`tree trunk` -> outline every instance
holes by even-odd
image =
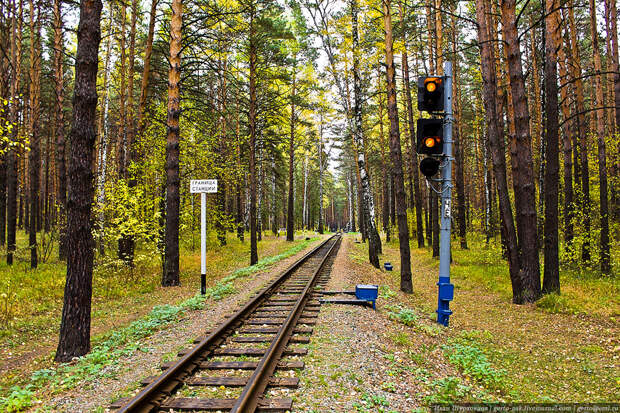
[[[439,197],[433,188],[435,187],[431,184],[429,187],[430,193],[430,213],[432,232],[432,257],[439,257],[440,253],[440,243],[439,234],[440,228],[439,219],[440,221],[439,212]]]
[[[354,89],[354,100],[353,121],[354,127],[353,134],[357,156],[357,163],[359,168],[361,187],[363,198],[363,217],[364,225],[369,242],[369,262],[378,269],[380,266],[378,256],[381,252],[381,241],[376,226],[374,200],[370,182],[370,177],[366,165],[364,154],[364,139],[362,133],[362,105],[361,84],[359,64],[359,55],[360,51],[359,47],[357,14],[358,12],[357,0],[352,0],[351,5],[353,48],[353,67]]]
[[[217,209],[216,229],[219,246],[227,245],[226,226],[228,219],[226,208],[227,183],[224,169],[227,165],[228,156],[227,151],[227,130],[226,115],[227,85],[226,78],[228,54],[221,47],[217,47],[223,55],[218,61],[218,68],[220,73],[219,84],[219,102],[217,105],[218,110],[219,136],[217,150],[222,167],[218,169],[217,177],[218,181],[218,191],[216,195]]]
[[[401,264],[401,279],[400,286],[401,290],[407,293],[413,293],[408,227],[407,222],[406,201],[403,174],[397,100],[396,97],[396,86],[393,48],[392,25],[390,6],[390,0],[383,0],[384,24],[386,34],[385,37],[387,92],[387,97],[388,115],[390,122],[390,149],[392,161],[392,167],[396,196],[396,206],[399,235],[399,241]]]
[[[574,235],[573,231],[574,209],[573,176],[572,172],[573,166],[572,154],[573,154],[571,130],[568,120],[570,119],[570,103],[568,91],[568,86],[564,86],[560,90],[562,118],[562,143],[564,171],[563,175],[563,187],[564,197],[563,216],[564,220],[563,225],[564,238],[567,248],[571,248]],[[555,31],[553,39],[555,48],[557,51],[557,56],[559,76],[561,84],[566,84],[569,80],[568,70],[567,68],[570,63],[567,59],[566,53],[564,49],[560,23],[558,21],[558,29]],[[559,21],[559,14],[555,19]]]
[[[120,22],[119,37],[120,66],[118,76],[120,77],[119,98],[119,113],[118,118],[116,155],[117,167],[117,179],[122,179],[126,177],[126,169],[127,129],[127,111],[126,107],[127,95],[127,61],[126,38],[126,2],[120,2]]]
[[[615,104],[615,130],[616,142],[618,142],[617,138],[620,133],[620,71],[618,42],[617,11],[616,0],[606,0],[607,18],[607,34],[610,41],[613,78],[613,100]],[[614,186],[612,183],[610,190],[612,203],[611,201],[612,210],[610,212],[616,219],[620,218],[620,196],[617,182]],[[615,162],[610,167],[612,175],[616,177],[616,183],[620,175],[620,157],[617,157]],[[620,143],[616,143],[616,153],[620,152]]]
[[[324,171],[323,158],[323,117],[321,113],[320,117],[319,136],[318,151],[319,173],[319,205],[318,228],[318,234],[324,234],[323,213],[323,190],[324,192],[323,183],[323,175]]]
[[[594,62],[594,69],[597,74],[594,76],[595,86],[593,108],[600,108],[596,110],[596,128],[598,147],[599,186],[601,226],[600,243],[600,260],[602,273],[607,274],[611,273],[609,230],[608,211],[608,186],[606,160],[605,133],[605,110],[602,108],[605,104],[603,96],[602,66],[598,40],[598,36],[596,18],[596,8],[594,0],[590,0],[590,21]]]
[[[573,0],[568,0],[567,9],[568,7],[570,35],[572,79],[576,101],[577,120],[580,139],[580,150],[581,196],[581,214],[583,225],[582,235],[584,238],[582,246],[582,260],[587,263],[591,260],[590,245],[591,222],[590,211],[589,169],[588,160],[588,136],[583,83],[581,78],[582,74],[580,53],[577,38],[577,31],[575,21]]]
[[[30,107],[30,119],[29,128],[30,132],[29,171],[30,185],[29,200],[30,204],[29,229],[29,233],[30,263],[32,269],[37,268],[38,262],[37,240],[39,204],[40,176],[40,130],[39,126],[40,106],[40,49],[41,45],[40,32],[40,4],[36,4],[36,18],[35,15],[35,5],[33,0],[30,0],[30,31],[31,35],[30,48],[30,97],[29,101]]]
[[[98,242],[99,254],[105,256],[105,213],[104,209],[106,200],[106,188],[105,186],[107,174],[108,153],[109,141],[109,126],[108,121],[109,103],[108,82],[110,75],[111,52],[112,36],[108,36],[104,67],[102,107],[98,122],[98,132],[100,136],[97,191],[97,203],[100,210],[98,220],[99,220],[98,227],[100,233]]]
[[[127,106],[126,110],[127,116],[127,121],[123,126],[127,140],[123,162],[124,177],[128,179],[128,188],[135,188],[137,183],[135,171],[129,171],[129,166],[136,161],[135,141],[134,102],[134,95],[133,91],[135,66],[135,45],[137,14],[137,0],[132,0],[131,7],[131,14],[129,52],[129,63],[127,85]],[[118,243],[118,257],[124,261],[126,265],[133,266],[135,243],[135,238],[133,233],[122,233]]]
[[[152,0],[151,5],[147,38],[145,51],[144,62],[141,84],[141,89],[138,110],[138,127],[137,136],[139,140],[142,136],[147,123],[145,117],[150,72],[151,58],[152,53],[155,22],[157,5],[159,0]]]
[[[59,259],[64,260],[66,257],[66,218],[65,214],[66,208],[66,184],[65,150],[64,119],[63,109],[64,97],[63,58],[63,36],[62,29],[63,25],[61,5],[61,0],[54,0],[54,74],[56,98],[55,113],[55,134],[56,140],[55,144],[56,158],[57,189],[56,193],[58,213],[59,239]]]
[[[456,219],[458,226],[458,233],[460,241],[460,245],[462,249],[467,249],[467,230],[465,212],[465,193],[464,170],[464,148],[463,148],[460,124],[460,105],[458,81],[459,67],[458,61],[454,61],[454,66],[452,88],[454,112],[454,119],[455,119],[453,131],[454,151],[454,155],[456,162],[455,181],[457,200],[457,210]],[[455,60],[457,57],[458,30],[455,16],[453,14],[452,19],[452,32],[453,37],[452,46],[452,52]],[[489,206],[488,211],[490,217],[491,208]]]
[[[258,263],[257,242],[257,221],[256,212],[257,202],[256,155],[256,107],[257,103],[256,88],[257,55],[256,34],[256,29],[254,19],[255,10],[252,2],[251,12],[249,40],[249,94],[250,92],[248,119],[249,127],[249,147],[250,151],[249,156],[250,194],[250,265]]]
[[[162,286],[175,286],[180,284],[179,275],[179,223],[180,195],[179,154],[180,156],[179,143],[180,92],[179,87],[181,68],[182,32],[182,0],[172,0],[172,12],[170,29],[171,33],[170,42],[170,62],[168,88],[167,138],[166,151],[166,205],[165,258],[165,269],[162,279]]]
[[[244,174],[242,171],[242,151],[240,139],[240,135],[239,108],[237,103],[235,113],[235,137],[237,149],[236,157],[237,163],[237,182],[235,186],[236,188],[236,215],[237,237],[241,242],[244,242],[244,238],[245,230],[242,197],[242,189],[245,184]]]
[[[409,75],[408,58],[406,47],[407,42],[405,35],[403,35],[404,47],[402,55],[402,60],[403,82],[405,85],[405,96],[407,111],[407,118],[409,127],[410,153],[411,153],[410,162],[413,177],[414,195],[412,202],[415,208],[416,226],[416,235],[418,248],[424,248],[424,231],[422,217],[422,203],[419,179],[419,174],[417,166],[417,157],[415,133],[415,125],[413,115],[413,108]],[[399,9],[401,20],[404,21],[403,8],[401,3],[399,3]]]
[[[390,242],[391,238],[390,211],[389,180],[388,176],[390,175],[388,165],[388,160],[385,151],[385,141],[383,124],[384,110],[383,92],[381,86],[381,71],[378,69],[377,86],[377,90],[379,102],[379,113],[378,111],[380,134],[379,132],[382,171],[382,212],[383,228],[386,235],[386,242]]]
[[[293,186],[294,182],[294,151],[295,129],[295,107],[296,67],[293,70],[291,104],[290,130],[289,151],[289,163],[288,186],[287,220],[287,241],[294,241],[294,190]]]
[[[515,10],[515,0],[502,0],[501,7],[502,26],[506,43],[507,59],[515,118],[515,129],[514,154],[512,158],[513,170],[513,186],[515,195],[516,217],[519,252],[521,264],[520,268],[523,291],[522,299],[526,302],[536,301],[540,296],[541,289],[540,282],[540,270],[538,253],[537,220],[534,178],[532,169],[531,140],[529,128],[529,111],[527,103],[522,65]]]
[[[15,144],[18,140],[18,128],[19,116],[18,111],[19,101],[15,98],[18,94],[20,77],[19,66],[21,59],[21,41],[18,29],[18,21],[22,21],[22,15],[23,11],[22,2],[24,0],[19,0],[19,11],[15,0],[11,2],[12,9],[11,18],[11,78],[10,93],[11,97],[9,117],[13,127],[11,135],[11,142]],[[13,255],[16,249],[17,215],[18,175],[18,163],[17,159],[18,153],[15,147],[11,145],[6,157],[7,183],[7,264],[12,266],[13,260]]]
[[[545,95],[546,131],[545,136],[547,141],[546,150],[545,184],[544,249],[544,266],[543,293],[560,292],[559,264],[558,213],[559,159],[559,118],[557,74],[557,61],[556,46],[554,39],[559,32],[557,4],[556,0],[545,0],[545,51],[547,60],[545,62]]]
[[[506,254],[508,258],[509,270],[513,293],[513,303],[519,304],[523,303],[517,240],[510,201],[506,171],[502,116],[498,112],[498,99],[496,87],[497,83],[495,63],[495,51],[491,43],[490,29],[487,18],[490,11],[488,0],[476,2],[476,15],[478,23],[478,39],[481,50],[481,71],[483,83],[483,99],[486,113],[485,117],[487,124],[488,138],[493,161],[493,169],[498,192],[500,215],[502,227],[502,232],[506,247]]]
[[[102,2],[97,0],[80,2],[80,19],[77,35],[78,39],[76,60],[73,105],[73,120],[70,135],[70,154],[68,174],[67,233],[67,243],[73,247],[67,249],[67,273],[59,341],[55,357],[56,362],[68,362],[87,353],[90,349],[90,322],[94,249],[91,224],[91,212],[94,193],[94,183],[92,171],[93,157],[96,139],[96,125],[98,50],[101,37],[100,22]]]
[[[302,214],[302,229],[308,229],[308,207],[307,209],[308,204],[307,200],[308,190],[308,156],[306,153],[304,161],[304,178],[303,191]]]

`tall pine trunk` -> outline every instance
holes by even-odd
[[[249,91],[250,95],[248,116],[249,130],[249,147],[250,151],[249,156],[250,194],[250,206],[249,210],[250,228],[250,265],[258,263],[257,240],[257,188],[256,165],[256,137],[257,97],[256,93],[257,49],[256,29],[254,19],[255,9],[252,2],[249,35]]]
[[[379,110],[378,114],[379,120],[379,138],[381,155],[382,175],[382,212],[383,228],[386,235],[386,242],[390,242],[391,238],[390,211],[389,180],[388,176],[390,175],[388,164],[388,159],[385,152],[385,142],[383,122],[384,112],[384,107],[383,92],[381,86],[381,71],[378,69],[377,86],[377,90],[379,102]]]
[[[29,202],[30,206],[29,217],[29,234],[30,264],[31,268],[37,268],[38,264],[38,250],[37,239],[39,206],[40,174],[40,127],[39,123],[40,109],[40,78],[41,74],[40,65],[40,50],[41,46],[40,31],[40,22],[41,16],[39,3],[35,6],[34,1],[30,0],[30,31],[31,35],[30,50],[30,116],[29,120],[30,142],[30,149],[28,157],[29,163],[29,175],[30,181]],[[36,18],[35,15],[35,8],[36,6]]]
[[[136,161],[135,137],[136,133],[134,110],[134,95],[133,91],[135,66],[135,58],[136,28],[138,7],[137,0],[132,0],[131,5],[131,14],[129,49],[129,63],[127,85],[127,124],[123,126],[126,131],[126,137],[127,141],[126,148],[126,154],[123,160],[124,164],[123,167],[128,183],[128,188],[135,188],[137,183],[135,173],[135,171],[129,171],[129,166]],[[135,244],[135,238],[133,233],[122,233],[118,243],[118,255],[127,265],[132,266],[133,264]]]
[[[591,229],[590,206],[591,202],[589,185],[588,138],[584,91],[582,77],[581,62],[574,12],[573,0],[568,0],[568,8],[570,39],[572,78],[576,103],[578,134],[580,138],[579,145],[581,186],[580,203],[583,228],[582,234],[583,240],[581,256],[583,261],[589,262],[591,258],[590,245]]]
[[[287,223],[287,241],[294,241],[294,162],[295,127],[295,99],[296,75],[295,71],[296,69],[294,66],[293,71],[291,101],[290,131],[289,146],[289,160],[288,183]]]
[[[12,0],[12,6],[11,29],[11,79],[10,92],[11,96],[10,109],[10,119],[13,126],[11,137],[11,142],[15,143],[18,141],[19,101],[17,97],[19,89],[20,73],[19,69],[21,58],[21,35],[18,29],[18,22],[22,20],[23,9],[22,2],[24,0],[19,0],[19,6],[16,5],[16,0]],[[13,255],[16,249],[17,216],[18,182],[18,151],[14,145],[9,150],[6,158],[7,180],[7,264],[12,266],[13,260]]]
[[[180,93],[179,86],[181,70],[182,16],[182,0],[173,0],[170,30],[170,64],[168,86],[168,99],[166,161],[166,201],[165,244],[165,258],[164,273],[162,277],[162,286],[175,286],[180,284],[179,275],[179,216],[180,202],[179,147],[179,141]]]
[[[605,132],[605,112],[602,108],[605,104],[603,96],[603,81],[601,72],[602,68],[598,37],[596,18],[596,6],[594,0],[590,0],[590,22],[592,38],[592,45],[594,57],[594,69],[597,74],[594,76],[595,86],[593,108],[601,108],[596,110],[596,129],[598,148],[599,184],[600,217],[601,221],[600,246],[600,261],[602,273],[607,274],[611,272],[609,231],[608,185],[606,161]]]
[[[408,57],[406,49],[406,37],[404,35],[404,49],[402,56],[403,82],[405,86],[405,96],[407,111],[407,119],[409,127],[409,138],[411,147],[410,149],[411,157],[410,162],[411,166],[414,191],[413,190],[414,199],[411,201],[415,208],[416,226],[416,235],[418,248],[424,248],[424,233],[422,215],[422,201],[419,178],[419,174],[416,161],[417,157],[415,134],[415,127],[409,74]],[[399,3],[400,18],[404,21],[403,16],[402,3]]]
[[[59,258],[63,261],[66,257],[66,227],[65,229],[66,218],[65,214],[66,208],[66,184],[65,147],[64,122],[63,106],[64,100],[63,54],[63,38],[62,29],[63,25],[61,5],[61,0],[54,0],[54,74],[56,98],[55,113],[55,132],[56,170],[57,178],[56,195],[58,211],[59,241]]]
[[[92,221],[91,212],[94,193],[94,183],[92,167],[96,138],[96,124],[98,49],[101,37],[100,24],[102,5],[101,0],[83,0],[80,4],[80,19],[77,35],[78,40],[77,47],[73,104],[73,118],[70,136],[70,153],[68,173],[67,234],[67,243],[73,247],[67,249],[67,275],[58,348],[55,357],[56,362],[67,362],[90,351],[90,330],[93,262],[94,256],[94,243],[92,235]]]
[[[487,15],[491,13],[488,0],[476,1],[476,15],[478,23],[478,39],[481,50],[481,71],[483,83],[483,98],[485,109],[489,144],[493,161],[493,168],[499,201],[500,216],[503,238],[505,239],[506,253],[508,258],[509,270],[513,293],[513,302],[517,304],[523,303],[517,240],[509,194],[506,167],[502,116],[498,112],[497,82],[495,62],[495,51],[491,43],[490,28]]]
[[[393,47],[392,24],[390,6],[390,0],[383,0],[384,24],[386,34],[385,39],[387,90],[387,97],[388,115],[390,122],[390,147],[391,157],[393,162],[392,167],[396,197],[396,210],[399,234],[399,241],[401,264],[401,278],[400,287],[402,291],[409,293],[413,292],[408,227],[407,223],[406,200],[403,175],[400,137],[398,113],[396,94],[396,86]]]
[[[544,244],[544,266],[543,293],[560,292],[559,265],[558,212],[559,166],[559,111],[557,73],[557,61],[556,46],[554,38],[559,30],[557,4],[556,0],[545,0],[545,51],[547,60],[545,62],[545,106],[546,120],[545,125],[546,131],[545,136],[547,141],[546,150],[545,185]]]
[[[514,149],[512,158],[513,184],[515,196],[516,218],[521,277],[523,291],[522,297],[525,302],[532,302],[537,300],[541,294],[540,267],[538,253],[537,220],[535,187],[531,151],[531,137],[529,127],[529,112],[525,88],[515,10],[515,0],[502,0],[501,7],[502,26],[506,44],[507,60],[514,114],[515,139],[513,145]]]

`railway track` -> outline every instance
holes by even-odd
[[[304,362],[299,358],[308,352],[297,344],[308,343],[320,308],[318,297],[323,286],[327,283],[332,262],[341,240],[339,235],[334,235],[306,254],[292,265],[275,280],[258,292],[241,308],[210,333],[195,340],[195,346],[179,353],[179,360],[162,365],[162,375],[145,379],[142,384],[146,386],[133,397],[119,400],[110,407],[118,412],[225,411],[240,413],[263,412],[284,412],[292,409],[292,399],[271,397],[268,393],[279,388],[293,388],[298,386],[300,379],[294,376],[294,372],[304,368]]]

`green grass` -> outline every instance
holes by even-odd
[[[536,303],[540,310],[552,313],[579,314],[587,314],[597,316],[620,317],[620,277],[603,277],[595,269],[577,269],[565,262],[560,269],[561,295],[552,294],[544,297]],[[512,300],[512,291],[508,276],[507,263],[500,258],[502,253],[499,241],[491,242],[488,246],[481,235],[468,233],[468,250],[453,248],[454,264],[451,269],[453,277],[458,280],[467,280],[500,294],[503,300]],[[432,258],[428,258],[424,261],[432,262]]]
[[[259,244],[262,252],[277,252],[260,260],[253,266],[238,268],[240,260],[248,256],[249,245],[230,238],[227,246],[214,248],[208,252],[208,261],[214,268],[209,277],[210,283],[205,296],[194,295],[197,288],[189,288],[199,280],[195,275],[199,262],[198,254],[185,254],[183,259],[181,280],[186,286],[184,290],[159,288],[159,263],[154,259],[150,266],[139,267],[141,261],[137,259],[136,268],[130,270],[119,267],[118,272],[112,264],[98,265],[94,275],[94,318],[113,319],[119,315],[113,309],[119,305],[124,313],[130,313],[135,303],[151,309],[142,316],[120,328],[114,326],[94,335],[92,351],[75,363],[55,365],[51,362],[51,354],[39,362],[48,367],[34,371],[28,379],[19,374],[19,369],[11,375],[4,376],[0,387],[0,411],[19,411],[32,405],[35,391],[45,388],[47,393],[58,392],[75,387],[79,383],[87,383],[101,377],[114,377],[120,369],[114,362],[137,351],[151,351],[140,341],[179,319],[187,312],[202,309],[206,299],[218,300],[236,292],[234,281],[254,274],[308,247],[316,238],[288,243],[282,239],[267,238]],[[19,286],[12,294],[17,297],[8,323],[4,326],[2,338],[5,344],[18,347],[31,336],[40,336],[49,331],[55,339],[58,325],[64,280],[64,264],[52,261],[41,265],[36,271],[24,270],[25,263],[3,268],[3,287]],[[103,293],[104,286],[117,283],[126,291],[122,293]],[[236,267],[228,276],[220,277],[227,269]],[[152,306],[163,299],[169,304]]]
[[[468,233],[469,250],[461,250],[457,243],[453,244],[452,282],[455,286],[455,298],[451,305],[450,328],[443,328],[429,321],[436,306],[437,290],[438,260],[432,258],[430,248],[419,249],[412,243],[413,294],[398,292],[400,281],[398,244],[385,244],[381,260],[395,263],[394,272],[377,271],[369,266],[364,245],[352,244],[350,256],[364,278],[363,282],[381,284],[379,307],[391,319],[410,328],[412,341],[437,343],[446,362],[455,367],[458,374],[452,373],[429,381],[432,393],[426,402],[455,401],[555,402],[609,402],[617,400],[620,375],[614,358],[618,353],[617,338],[617,318],[620,314],[619,297],[619,280],[601,275],[596,268],[577,268],[563,261],[560,272],[562,293],[543,296],[537,303],[528,305],[512,305],[512,291],[506,262],[502,258],[499,243],[486,244],[480,235]],[[431,370],[419,345],[405,348],[410,360]]]

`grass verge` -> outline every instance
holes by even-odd
[[[296,254],[306,248],[318,238],[313,238],[301,241],[292,247],[278,254],[264,258],[255,265],[238,269],[209,287],[204,296],[198,294],[184,300],[177,304],[167,304],[155,306],[147,315],[132,322],[127,326],[96,337],[91,352],[72,363],[65,363],[34,371],[27,380],[21,379],[0,393],[0,411],[17,412],[33,406],[36,402],[36,393],[44,389],[47,394],[60,392],[73,388],[81,383],[90,382],[103,377],[110,378],[117,376],[120,367],[114,363],[121,357],[127,357],[136,352],[145,350],[141,340],[177,321],[188,312],[202,309],[206,299],[219,300],[236,292],[233,281],[261,271],[282,260]]]

